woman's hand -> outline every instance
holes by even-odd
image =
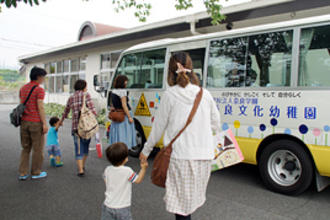
[[[146,156],[141,152],[139,156],[140,161],[142,162],[146,162],[147,160],[147,156]]]
[[[134,121],[134,119],[133,118],[129,116],[128,118],[129,122],[129,123],[133,123]]]

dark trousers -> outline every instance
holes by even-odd
[[[191,220],[191,215],[185,216],[180,215],[176,214],[175,213],[176,220]]]

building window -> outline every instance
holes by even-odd
[[[69,72],[70,62],[70,60],[66,59],[68,60],[64,60],[63,63],[63,70],[65,71],[62,71],[66,73]]]
[[[87,60],[86,55],[84,58],[83,56],[80,60],[80,71],[85,71],[86,69],[86,62]]]
[[[63,73],[63,61],[59,61],[58,60],[57,65],[56,73]]]
[[[50,68],[49,72],[50,74],[54,74],[55,73],[56,63],[54,62],[52,63],[50,63]]]
[[[100,80],[101,86],[105,87],[103,88],[108,88],[109,84],[115,70],[116,64],[120,56],[121,52],[122,51],[115,51],[117,52],[113,52],[102,54],[101,53],[100,60]]]
[[[79,62],[79,58],[75,59],[72,59],[71,62],[71,72],[79,72],[79,68],[80,66]]]
[[[75,82],[79,79],[79,75],[71,75],[70,80],[70,93],[73,93],[74,91],[74,86]]]
[[[46,63],[44,68],[51,74],[46,76],[45,85],[45,89],[50,93],[74,93],[74,86],[75,82],[79,79],[85,79],[86,59],[88,58],[85,56],[80,58],[66,59],[61,61]]]
[[[101,57],[101,69],[110,69],[111,67],[111,63],[110,54],[102,54]]]

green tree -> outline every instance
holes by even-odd
[[[117,12],[122,11],[129,8],[134,9],[134,14],[140,22],[145,22],[150,14],[152,7],[151,0],[109,0],[115,5],[115,9]],[[220,23],[226,17],[222,15],[220,11],[222,7],[219,0],[202,0],[206,8],[207,12],[212,18],[212,24],[216,25]],[[8,8],[12,7],[12,6],[16,8],[19,1],[26,4],[30,4],[31,6],[35,5],[39,5],[40,1],[46,2],[46,0],[0,0],[0,12],[1,10],[1,4],[5,4]],[[186,10],[193,7],[193,0],[176,0],[175,7],[178,10]],[[85,1],[91,1],[89,0],[82,0]],[[229,0],[224,0],[227,1]]]

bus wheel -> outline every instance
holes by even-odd
[[[259,163],[259,169],[261,177],[266,187],[273,191],[289,195],[297,195],[303,192],[310,186],[313,179],[314,172],[312,160],[308,154],[303,148],[300,144],[291,140],[278,140],[269,144],[263,151],[260,156]]]
[[[129,150],[129,155],[133,157],[139,157],[139,155],[143,148],[145,141],[144,134],[142,128],[139,127],[141,126],[135,126],[136,134],[136,141],[137,145],[133,147]]]

